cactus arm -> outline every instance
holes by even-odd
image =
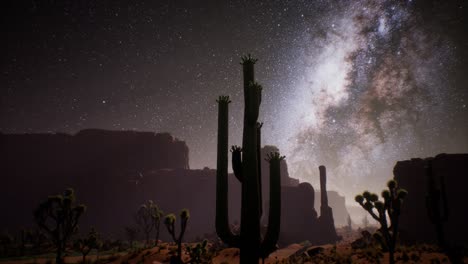
[[[259,197],[260,219],[263,214],[262,187],[262,179],[261,160],[261,129],[263,125],[263,123],[257,122],[257,166],[259,183],[258,188]]]
[[[228,160],[228,105],[230,101],[228,96],[220,96],[218,102],[219,106],[218,121],[218,134],[217,157],[216,186],[216,230],[218,235],[223,242],[231,246],[237,246],[239,243],[239,238],[233,234],[229,226],[228,203],[228,178],[227,174]]]
[[[232,158],[232,166],[235,177],[242,183],[243,176],[242,171],[242,151],[240,147],[236,146],[232,146],[231,148]]]
[[[177,239],[175,235],[175,231],[174,222],[170,223],[166,223],[166,227],[167,227],[169,233],[174,241],[175,242],[177,242]]]
[[[179,234],[179,236],[177,241],[180,243],[182,240],[186,230],[188,219],[181,219],[181,230]]]
[[[247,121],[249,125],[256,125],[259,114],[260,99],[261,95],[262,87],[261,85],[255,82],[250,82],[247,89],[247,95],[245,109],[245,113],[247,113],[246,117],[246,121]]]
[[[266,234],[260,248],[260,256],[265,259],[270,253],[274,252],[277,248],[277,242],[279,237],[280,229],[281,207],[281,183],[280,166],[281,162],[284,158],[284,156],[280,156],[278,152],[268,154],[268,158],[270,169],[270,192],[269,213],[268,226]]]
[[[361,202],[357,202],[371,215],[371,217],[374,219],[379,222],[380,222],[380,220],[379,215],[378,217],[372,209],[373,209],[373,208],[366,205],[364,202],[360,201]]]

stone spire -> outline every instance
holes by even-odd
[[[328,206],[328,198],[326,186],[326,167],[322,165],[320,167],[319,165],[320,177],[320,182],[321,200],[321,215],[323,211],[322,207],[323,208],[327,208]]]
[[[321,233],[322,231],[321,237],[330,244],[329,240],[330,241],[337,241],[341,239],[336,233],[333,216],[332,208],[328,204],[328,198],[326,186],[326,167],[322,165],[319,166],[320,176],[320,182],[321,202],[319,222]]]

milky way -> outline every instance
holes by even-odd
[[[317,164],[325,164],[329,167],[331,188],[339,190],[349,197],[363,189],[378,189],[392,176],[392,168],[396,161],[417,157],[427,157],[443,152],[459,152],[467,150],[466,135],[460,134],[462,145],[450,144],[451,140],[446,127],[453,117],[448,112],[447,97],[451,88],[447,86],[447,79],[454,61],[455,44],[432,24],[424,24],[423,19],[415,13],[411,2],[397,3],[390,1],[354,1],[352,5],[336,6],[333,11],[321,17],[310,34],[310,46],[303,51],[307,69],[301,82],[295,89],[296,93],[289,101],[291,112],[284,116],[284,120],[290,120],[294,134],[286,144],[293,176],[317,184]],[[460,102],[458,108],[466,108],[465,102]]]
[[[468,55],[468,5],[465,1],[207,1],[202,4],[191,1],[141,1],[130,3],[123,1],[30,1],[10,3],[2,9],[4,39],[1,43],[0,110],[0,131],[4,133],[60,132],[74,133],[87,128],[168,132],[187,142],[190,150],[190,164],[191,168],[216,167],[217,106],[215,100],[218,95],[230,95],[232,100],[230,111],[230,144],[241,144],[243,104],[240,57],[249,52],[259,59],[256,65],[256,78],[264,87],[260,118],[264,122],[263,143],[277,145],[286,156],[291,176],[317,185],[319,164],[327,165],[330,187],[347,196],[350,204],[354,195],[366,189],[378,191],[392,175],[392,169],[396,161],[417,157],[427,157],[441,153],[468,152],[468,93],[467,89]]]

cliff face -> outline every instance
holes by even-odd
[[[62,134],[24,134],[20,135],[0,134],[0,170],[2,183],[0,189],[0,211],[9,213],[9,217],[0,217],[0,227],[7,229],[12,229],[23,226],[27,227],[32,225],[32,212],[39,202],[51,194],[62,192],[64,188],[71,187],[76,189],[79,200],[90,206],[89,210],[93,212],[94,208],[105,207],[116,208],[119,213],[119,207],[125,207],[128,202],[125,196],[130,195],[133,186],[131,181],[137,180],[140,172],[168,168],[188,169],[188,148],[184,142],[175,139],[168,134],[158,134],[142,132],[124,131],[84,130],[74,135]],[[96,210],[96,217],[102,215],[102,211]]]
[[[327,191],[328,197],[328,202],[329,204],[333,209],[334,222],[336,227],[339,227],[347,225],[348,213],[349,215],[347,208],[345,204],[345,197],[340,195],[338,192],[334,191]],[[314,204],[314,208],[318,211],[320,210],[320,199],[316,199]],[[315,195],[317,197],[321,197],[321,192],[316,190]]]
[[[50,173],[63,172],[80,168],[92,170],[101,169],[119,171],[123,170],[134,171],[143,171],[166,168],[189,169],[188,148],[185,142],[175,139],[168,133],[157,134],[149,132],[119,131],[111,131],[92,129],[79,131],[76,135],[60,134],[26,134],[18,135],[0,134],[0,141],[2,145],[0,152],[2,160],[6,169],[14,171],[28,169],[35,170],[39,172],[46,171]]]
[[[405,242],[432,242],[436,241],[435,227],[429,220],[426,208],[426,198],[428,187],[427,183],[428,179],[425,169],[428,159],[432,159],[432,169],[433,175],[438,183],[440,176],[444,176],[445,182],[449,215],[448,220],[444,225],[446,240],[455,243],[466,243],[468,235],[468,206],[466,202],[466,187],[468,184],[468,154],[440,154],[434,158],[422,159],[415,159],[397,162],[394,168],[394,175],[400,186],[408,191],[408,195],[403,204],[400,218],[401,240]]]
[[[2,184],[0,188],[0,210],[7,212],[9,217],[0,217],[0,227],[4,229],[17,230],[22,227],[28,228],[33,226],[32,212],[41,201],[51,194],[59,193],[69,186],[76,190],[78,202],[86,204],[88,208],[80,224],[83,231],[94,225],[101,233],[116,238],[124,238],[123,226],[134,225],[133,215],[144,201],[152,199],[167,213],[172,212],[177,213],[184,208],[190,209],[191,217],[187,232],[187,239],[193,239],[206,233],[214,233],[216,174],[214,169],[192,170],[188,169],[188,149],[184,142],[176,140],[168,134],[159,134],[127,131],[121,132],[98,130],[84,130],[75,135],[59,134],[0,135],[0,170],[2,174]],[[287,165],[285,161],[281,164],[282,182],[282,227],[280,240],[284,242],[298,242],[306,240],[317,243],[330,240],[320,232],[317,213],[314,207],[315,193],[311,185],[307,183],[300,184],[297,180],[290,178],[287,169]],[[229,175],[229,214],[231,223],[240,222],[241,186],[233,175]],[[268,187],[269,176],[267,162],[261,164],[264,190],[263,195],[265,204],[269,196]],[[337,201],[343,205],[336,205],[333,192],[329,192],[329,204],[333,209],[333,213],[339,215],[340,208],[344,208],[344,200]],[[273,147],[262,148],[263,155],[277,149]],[[162,239],[169,240],[169,236],[162,225]]]

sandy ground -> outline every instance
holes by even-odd
[[[338,229],[339,233],[343,239],[335,245],[330,244],[318,246],[304,246],[300,244],[292,244],[282,248],[273,253],[265,260],[265,264],[282,263],[297,263],[300,258],[300,263],[306,263],[310,264],[317,263],[377,263],[375,256],[378,255],[379,263],[388,263],[388,254],[382,254],[379,250],[371,249],[363,249],[353,250],[350,243],[361,236],[359,231],[348,232]],[[160,243],[160,246],[142,250],[135,250],[128,252],[124,252],[99,256],[100,263],[119,264],[152,264],[169,263],[170,256],[176,251],[176,246],[172,243]],[[404,248],[402,252],[396,253],[397,263],[449,263],[445,255],[427,247],[419,247]],[[216,264],[230,264],[239,263],[239,250],[235,248],[227,248],[216,252],[211,259],[211,263]],[[0,260],[0,264],[51,264],[55,262],[55,258],[31,258],[26,259],[8,260]],[[81,263],[83,257],[79,256],[67,256],[64,261],[70,264]],[[308,252],[316,247],[321,247],[321,252],[313,256],[308,256]],[[87,256],[87,262],[92,263],[96,262],[97,256]],[[189,254],[184,254],[183,259],[186,263],[190,259]],[[468,263],[468,258],[465,258],[465,263]],[[195,244],[183,244],[192,246]]]
[[[120,254],[100,256],[100,259],[107,263],[114,264],[157,264],[168,263],[171,255],[171,250],[175,250],[175,245],[162,243],[162,248],[157,247],[144,250],[137,253],[122,253]],[[322,245],[323,251],[304,263],[340,263],[330,257],[339,255],[345,259],[349,257],[353,263],[374,263],[376,262],[365,258],[365,251],[359,250],[353,251],[348,244],[338,244],[335,249],[334,245]],[[295,257],[304,256],[309,249],[315,248],[318,246],[304,247],[299,244],[292,244],[273,253],[265,261],[266,264],[280,263],[295,263]],[[239,250],[234,248],[228,248],[220,251],[212,260],[212,264],[230,264],[239,263]],[[397,261],[397,263],[432,263],[431,261],[437,259],[441,263],[450,263],[442,253],[418,252],[408,252],[407,255],[416,254],[419,256],[417,261],[407,260],[409,261]],[[55,260],[48,258],[31,258],[27,259],[0,261],[1,264],[40,264],[53,263]],[[65,258],[65,263],[80,263],[82,259],[80,256],[70,256]],[[379,259],[381,263],[388,263],[388,254],[383,254],[383,257]],[[96,256],[88,256],[87,261],[96,261]],[[189,256],[185,254],[183,259],[188,262]],[[395,257],[401,256],[400,252]],[[465,259],[465,263],[468,263],[468,259]]]

